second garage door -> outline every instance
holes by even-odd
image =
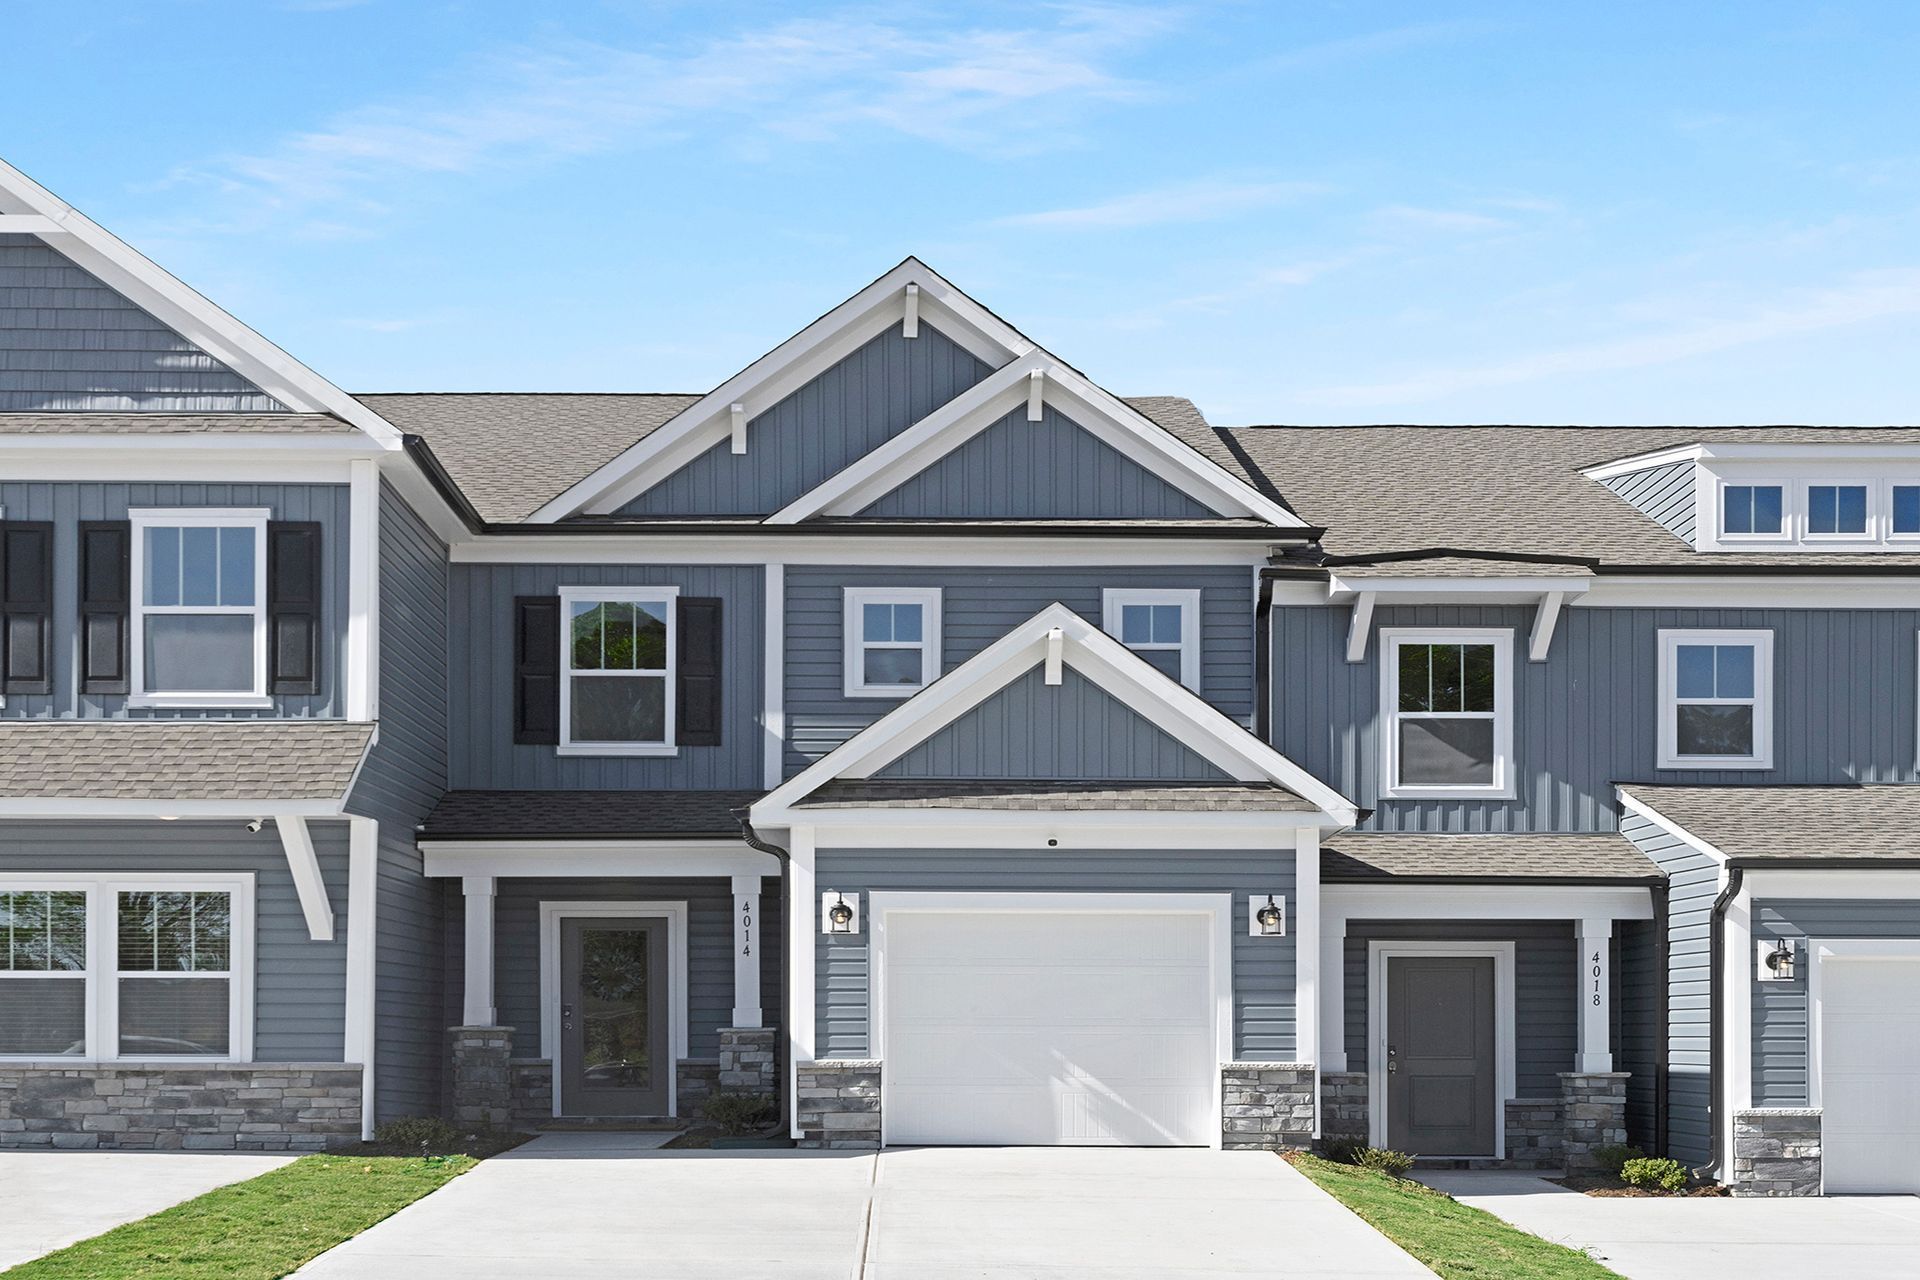
[[[1195,912],[889,911],[881,983],[886,1090],[885,1125],[889,1144],[1088,1145],[1210,1145],[1219,1130],[1210,915]]]
[[[1920,1056],[1920,958],[1840,957],[1828,955],[1820,959],[1823,1177],[1828,1193],[1920,1193]]]

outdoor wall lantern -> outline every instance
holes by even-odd
[[[858,895],[850,902],[840,891],[829,890],[822,893],[822,931],[829,934],[840,935],[858,934],[859,930]]]
[[[1251,935],[1261,937],[1280,937],[1286,934],[1285,905],[1273,894],[1266,894],[1264,903],[1260,903],[1260,895],[1253,895],[1249,900]]]
[[[1764,941],[1757,942],[1759,958],[1757,976],[1760,981],[1792,981],[1795,975],[1796,948],[1793,939],[1780,939],[1772,942]]]

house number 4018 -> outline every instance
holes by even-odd
[[[1592,980],[1592,993],[1591,1002],[1593,1006],[1598,1007],[1602,1005],[1602,976],[1603,972],[1600,953],[1596,950],[1591,957],[1590,975]]]
[[[739,907],[739,936],[741,943],[741,955],[750,957],[753,953],[753,903],[751,898],[741,897]]]

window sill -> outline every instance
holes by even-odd
[[[0,1055],[0,1068],[62,1070],[158,1070],[170,1066],[258,1066],[249,1060],[228,1056],[183,1055],[155,1057],[101,1058],[76,1055]]]
[[[1517,791],[1508,787],[1432,787],[1407,786],[1382,789],[1378,798],[1382,800],[1517,800]]]
[[[922,691],[926,685],[894,689],[843,687],[843,696],[850,699],[880,699],[903,701]]]
[[[565,757],[601,757],[605,758],[638,757],[672,757],[678,755],[679,747],[671,744],[639,745],[604,744],[560,744],[556,749],[556,754]]]
[[[1682,758],[1662,757],[1657,761],[1656,768],[1662,771],[1689,772],[1720,771],[1768,771],[1775,767],[1770,757],[1688,757]]]
[[[129,696],[125,705],[130,709],[272,709],[275,703],[270,696],[254,694],[223,695],[217,694],[138,694]]]

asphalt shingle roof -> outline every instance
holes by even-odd
[[[340,434],[356,432],[355,426],[326,414],[277,413],[200,414],[61,412],[57,413],[0,413],[0,436],[70,434],[106,435],[277,434]]]
[[[948,809],[1042,811],[1313,811],[1315,806],[1286,789],[1271,785],[1234,783],[1176,783],[1154,784],[1128,781],[988,780],[914,780],[835,781],[824,785],[794,807]]]
[[[1625,783],[1620,789],[1688,833],[1737,861],[1789,863],[1807,859],[1846,859],[1920,862],[1920,785],[1760,786],[1677,786]]]
[[[663,791],[594,790],[556,791],[492,791],[458,790],[447,793],[426,818],[420,833],[422,839],[627,838],[711,836],[739,836],[740,827],[732,812],[751,804],[765,793],[759,790]]]
[[[373,738],[373,724],[314,720],[158,721],[0,721],[0,798],[19,799],[294,800],[343,798]]]
[[[1344,883],[1478,881],[1492,879],[1523,881],[1660,881],[1659,867],[1619,834],[1484,833],[1455,835],[1383,833],[1347,833],[1328,840],[1322,848],[1322,879]]]

